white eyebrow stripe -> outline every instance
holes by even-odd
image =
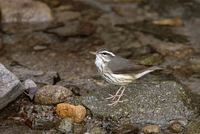
[[[101,53],[107,53],[113,56],[114,56],[116,55],[111,52],[105,50],[100,52]]]

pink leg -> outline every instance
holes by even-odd
[[[112,106],[113,104],[113,106],[119,103],[119,102],[123,102],[124,101],[120,101],[120,99],[123,95],[124,92],[126,88],[123,86],[122,85],[123,91],[122,89],[120,96],[119,94],[117,100],[113,101],[113,103],[107,105]]]
[[[117,91],[115,94],[116,95],[108,94],[111,96],[106,98],[106,99],[110,99],[114,100],[115,98],[119,96],[120,95],[118,95],[120,91],[123,87],[122,85]]]

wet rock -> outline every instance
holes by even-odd
[[[60,27],[53,29],[48,30],[49,33],[52,33],[62,37],[62,36],[67,37],[82,36],[88,36],[94,33],[96,29],[94,25],[92,23],[88,22],[82,22],[72,21],[74,22],[69,22],[65,23],[65,26],[61,27]]]
[[[48,22],[53,20],[53,19],[50,8],[45,4],[39,1],[27,0],[19,0],[21,1],[15,0],[6,0],[8,1],[1,0],[0,3],[1,6],[0,7],[1,11],[2,23],[16,23],[26,22],[31,23]]]
[[[65,23],[65,26],[52,29],[48,30],[49,33],[52,33],[62,37],[62,36],[66,37],[71,36],[75,36],[79,35],[78,31],[79,27],[79,23],[76,21],[74,22],[69,22]]]
[[[197,117],[197,118],[189,123],[186,130],[186,134],[199,134],[200,132],[200,117]]]
[[[97,81],[93,79],[75,79],[77,80],[69,81],[61,81],[56,84],[62,86],[72,89],[71,90],[75,95],[79,96],[83,96],[88,94],[88,92],[93,91],[95,91],[99,89],[104,85],[105,85],[105,83]]]
[[[195,111],[195,112],[200,113],[200,92],[199,88],[200,84],[199,81],[200,75],[196,74],[193,75],[189,76],[191,77],[182,78],[184,77],[177,77],[182,84],[188,89],[187,91],[187,95],[184,95],[185,101],[185,102],[188,106],[189,107]],[[190,101],[187,100],[187,98],[189,95]]]
[[[199,26],[200,22],[200,18],[199,17],[195,17],[190,19],[189,19],[183,23],[186,25],[184,26],[185,30],[183,31],[186,31],[186,35],[188,36],[188,40],[189,39],[191,43],[193,48],[194,48],[195,52],[198,52],[199,54],[200,50],[199,44],[200,40],[198,37],[200,36],[200,31],[197,29],[195,28]],[[192,14],[194,14],[194,11],[192,11]],[[181,33],[183,34],[182,30]],[[195,12],[198,13],[198,11]]]
[[[4,67],[4,65],[0,64],[0,109],[4,108],[7,104],[16,99],[19,95],[23,93],[24,89],[22,85],[21,84],[20,80],[11,72]]]
[[[41,77],[33,77],[32,79],[36,82],[42,84],[51,84],[52,85],[58,82],[59,80],[60,82],[60,77],[58,73],[54,71],[49,71],[45,73],[44,74],[44,75],[39,76]]]
[[[20,66],[15,66],[11,67],[12,72],[14,72],[19,79],[23,81],[25,81],[27,79],[32,79],[34,82],[42,84],[49,84],[53,85],[54,84],[60,80],[59,74],[58,73],[53,71],[45,72],[44,72],[40,70],[32,70],[28,68]]]
[[[44,72],[40,70],[33,70],[20,66],[14,66],[12,67],[11,68],[12,72],[14,72],[19,79],[23,81],[25,81],[27,79],[31,79],[32,77],[36,77],[41,76],[45,73]]]
[[[139,133],[139,129],[138,126],[131,124],[124,124],[122,125],[113,131],[114,134],[120,133],[121,134],[138,134]]]
[[[23,39],[22,43],[28,43],[23,45],[25,45],[29,44],[29,46],[34,46],[34,49],[39,49],[38,46],[43,46],[43,50],[45,46],[46,47],[48,46],[46,45],[52,44],[56,44],[54,43],[58,42],[58,38],[54,35],[42,32],[35,32],[31,33],[23,37]],[[41,50],[41,47],[40,48]]]
[[[78,18],[82,15],[78,12],[72,11],[62,11],[64,12],[59,12],[55,13],[55,19],[57,22],[64,23],[64,24],[68,21],[79,19]]]
[[[38,31],[43,30],[52,26],[56,24],[53,23],[53,16],[52,16],[50,8],[45,4],[39,1],[29,0],[23,0],[19,1],[15,0],[11,0],[5,1],[1,0],[0,3],[1,6],[0,6],[2,17],[1,23],[2,27],[1,27],[4,32],[9,34],[13,34],[16,33],[20,35],[17,36],[22,36],[18,33],[30,33],[34,31]],[[17,35],[12,35],[15,36]]]
[[[59,121],[58,117],[56,116],[55,115],[55,110],[53,106],[36,105],[26,105],[22,107],[20,112],[23,117],[25,121],[25,124],[34,129],[50,129],[56,126],[56,125]]]
[[[170,124],[169,129],[174,133],[178,133],[182,132],[184,128],[183,127],[181,123],[177,122],[172,122],[174,123]]]
[[[189,46],[179,43],[162,43],[164,42],[156,44],[151,44],[151,47],[164,56],[173,56],[177,58],[185,58],[187,56],[191,55],[193,53],[193,49]]]
[[[105,12],[111,12],[112,10],[111,6],[107,4],[105,4],[102,2],[98,0],[78,0],[78,1],[83,3],[84,4],[88,5],[95,9]]]
[[[150,11],[149,8],[139,8],[139,4],[135,3],[130,3],[126,4],[117,4],[113,6],[113,8],[114,12],[120,16],[126,17],[124,18],[127,19],[131,20],[132,17],[132,20],[136,19],[137,21],[145,19],[149,19],[149,18],[153,19],[157,18],[158,14],[157,16],[157,13]]]
[[[75,123],[74,125],[74,129],[73,130],[74,134],[81,134],[85,133],[87,128],[81,124],[79,124]]]
[[[11,124],[13,125],[9,125],[5,127],[6,126],[0,126],[0,133],[3,134],[12,134],[16,133],[16,134],[20,133],[27,134],[43,134],[44,132],[44,130],[35,130],[31,129],[27,126],[18,125],[16,124]],[[48,132],[47,130],[46,132]]]
[[[68,89],[64,87],[55,85],[47,85],[38,90],[35,96],[34,102],[35,101],[36,103],[43,104],[55,104],[60,103],[66,101],[68,97],[72,95],[72,92]]]
[[[56,108],[56,112],[59,117],[64,118],[68,117],[72,119],[74,122],[78,123],[82,122],[86,115],[86,111],[85,107],[84,107],[80,105],[76,106],[66,103],[61,103],[57,105]]]
[[[94,32],[95,34],[96,29],[95,25],[92,23],[88,21],[84,21],[86,22],[81,22],[80,25],[79,33],[80,32],[82,36],[89,36],[93,34]]]
[[[67,133],[68,134],[73,132],[73,123],[72,119],[68,118],[64,118],[60,123],[59,127],[58,128],[59,131],[63,133]]]
[[[106,134],[106,132],[103,128],[97,127],[92,128],[89,132],[91,134]]]
[[[3,45],[2,36],[0,33],[0,52],[3,48]]]
[[[115,106],[107,106],[112,101],[104,99],[110,94],[114,94],[119,87],[117,86],[111,86],[105,87],[94,92],[91,91],[88,95],[80,98],[82,104],[88,108],[94,116],[105,118],[110,118],[114,121],[116,120],[118,121],[123,120],[130,121],[133,123],[141,123],[143,124],[148,123],[164,125],[168,124],[170,120],[176,119],[189,120],[193,114],[191,110],[190,110],[185,106],[181,96],[184,96],[186,93],[183,87],[179,84],[177,82],[165,79],[161,79],[163,76],[159,78],[158,76],[149,75],[138,81],[132,84],[127,87],[124,94],[126,94],[122,97],[123,103],[119,103]]]
[[[46,0],[39,0],[45,3],[51,7],[56,7],[60,5],[61,3],[61,1],[59,0],[50,0],[52,1]]]
[[[57,13],[65,11],[69,11],[73,9],[73,6],[71,5],[61,5],[58,7],[53,9],[54,12],[59,12]]]
[[[25,90],[24,94],[25,93],[32,101],[38,89],[36,83],[33,81],[29,79],[28,79],[26,80],[25,80],[24,84]]]
[[[193,56],[189,59],[189,63],[187,64],[191,65],[189,67],[193,70],[191,71],[198,72],[200,71],[200,56],[196,55],[198,56]]]
[[[143,132],[146,134],[153,134],[151,133],[155,134],[158,134],[160,131],[160,127],[157,125],[148,125],[143,128]]]

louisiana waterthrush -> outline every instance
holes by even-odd
[[[128,60],[119,56],[117,56],[113,53],[109,51],[105,50],[99,50],[101,51],[93,52],[89,52],[92,54],[96,55],[96,59],[95,62],[97,69],[100,74],[108,83],[116,85],[119,85],[120,87],[114,95],[110,94],[109,95],[111,96],[105,99],[111,99],[113,102],[110,104],[107,105],[115,105],[120,102],[124,102],[119,99],[123,96],[123,94],[126,88],[125,86],[131,83],[137,79],[147,74],[156,70],[160,70],[162,68],[155,66],[151,67],[144,70],[138,73],[133,74],[132,72],[131,74],[132,69],[137,68],[136,65],[133,64]]]

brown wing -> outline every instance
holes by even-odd
[[[111,61],[108,63],[108,67],[110,68],[113,73],[117,74],[124,73],[124,74],[129,73],[140,70],[140,69],[144,69],[144,66],[135,64],[131,62],[127,59],[117,56],[116,56],[114,57],[113,57]]]

